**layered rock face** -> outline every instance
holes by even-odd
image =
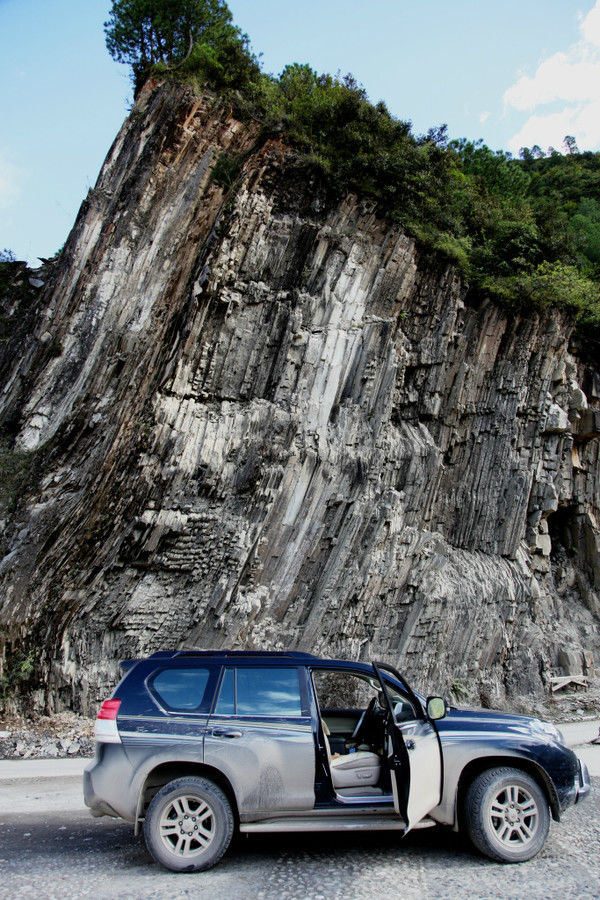
[[[35,651],[41,703],[87,709],[115,682],[118,659],[172,647],[295,648],[362,659],[385,658],[399,665],[425,689],[466,691],[470,698],[496,704],[516,695],[543,695],[550,673],[591,671],[600,661],[600,373],[588,355],[569,347],[572,324],[560,313],[510,315],[490,303],[472,307],[455,271],[423,256],[407,236],[385,225],[354,197],[333,206],[315,186],[290,173],[288,150],[276,142],[258,143],[256,130],[238,122],[211,98],[199,98],[180,86],[147,84],[118,137],[43,295],[34,330],[5,376],[1,415],[14,434],[14,452],[35,460],[37,473],[5,515],[0,580],[2,624],[8,652],[24,642]],[[212,178],[212,167],[223,151],[245,160],[239,181],[227,194]]]

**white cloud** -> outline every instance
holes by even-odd
[[[581,26],[580,25],[583,38],[586,42],[600,48],[600,4],[596,3],[594,7],[583,20]]]
[[[23,171],[0,156],[0,208],[11,206],[20,196]]]
[[[486,122],[490,115],[490,111],[483,111],[479,116],[479,120],[482,124]]]
[[[582,20],[580,24],[581,39],[566,50],[554,54],[541,62],[533,76],[523,75],[504,93],[504,108],[531,113],[519,132],[510,139],[508,148],[516,153],[520,147],[537,144],[544,148],[551,145],[560,150],[565,135],[575,135],[580,149],[595,149],[600,147],[600,0],[594,6]],[[554,103],[555,109],[546,111],[538,109]],[[556,105],[562,106],[557,111]]]
[[[561,100],[572,103],[594,99],[599,93],[598,76],[600,72],[600,59],[571,59],[568,54],[559,52],[541,63],[533,77],[523,76],[505,92],[504,99],[505,104],[521,111],[531,111],[538,106]]]

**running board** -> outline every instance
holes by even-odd
[[[395,816],[372,815],[368,816],[334,815],[336,816],[319,815],[321,816],[306,816],[274,818],[256,822],[240,823],[239,830],[243,833],[290,832],[301,832],[377,830],[399,830],[403,832],[407,829],[405,823]]]

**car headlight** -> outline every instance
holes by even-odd
[[[536,719],[532,724],[533,730],[540,732],[552,738],[559,743],[564,744],[564,737],[558,728],[554,725],[552,723]]]

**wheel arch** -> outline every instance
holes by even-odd
[[[485,771],[496,768],[511,768],[520,770],[532,777],[543,791],[548,801],[552,816],[555,821],[560,821],[560,805],[554,786],[548,774],[542,767],[531,760],[514,756],[491,756],[476,758],[467,763],[462,770],[458,782],[455,803],[455,821],[462,830],[463,823],[462,821],[465,797],[469,786],[477,777]]]
[[[229,780],[219,769],[203,763],[192,761],[166,761],[158,764],[147,773],[139,793],[135,824],[135,835],[139,832],[140,824],[143,820],[150,802],[156,793],[169,782],[181,777],[190,776],[197,776],[204,777],[210,780],[223,790],[231,806],[236,826],[239,824],[239,813],[235,793]]]

